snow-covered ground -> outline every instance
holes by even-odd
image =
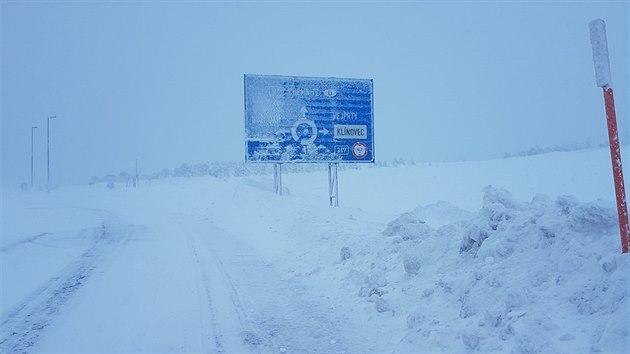
[[[362,353],[367,352],[503,352],[526,353],[559,352],[625,352],[630,348],[629,317],[629,257],[621,254],[608,149],[601,149],[498,160],[391,167],[339,171],[340,208],[328,207],[326,172],[284,175],[284,196],[272,194],[272,176],[156,180],[137,189],[119,187],[109,190],[103,185],[61,188],[49,193],[4,191],[0,256],[2,260],[0,348],[3,352],[288,352]]]

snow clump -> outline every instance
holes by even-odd
[[[383,233],[386,236],[400,236],[403,240],[420,239],[425,238],[433,232],[432,228],[426,224],[426,222],[420,219],[414,213],[406,213],[389,223],[386,229]]]
[[[399,316],[408,329],[403,341],[410,349],[422,344],[432,348],[440,347],[449,352],[504,352],[523,353],[560,352],[622,352],[630,346],[630,332],[626,329],[630,311],[628,282],[630,270],[629,254],[621,254],[614,203],[600,200],[584,203],[571,196],[560,196],[555,201],[545,195],[537,195],[529,202],[519,202],[506,190],[489,186],[484,189],[482,208],[469,219],[457,221],[434,229],[414,213],[405,213],[388,224],[382,235],[402,239],[389,244],[375,256],[361,294],[376,304],[378,312],[396,309],[395,316]]]

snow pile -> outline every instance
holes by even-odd
[[[627,255],[620,254],[615,207],[602,201],[581,204],[575,197],[563,196],[554,201],[541,194],[528,203],[517,202],[507,190],[485,187],[482,209],[469,219],[433,228],[415,212],[404,214],[389,224],[383,234],[393,241],[379,252],[366,274],[359,296],[374,304],[376,311],[406,321],[407,330],[397,350],[421,351],[425,348],[459,352],[463,351],[528,353],[549,352],[611,352],[627,350],[630,337],[627,325],[629,313],[628,273],[630,269]],[[426,206],[415,211],[427,211]]]

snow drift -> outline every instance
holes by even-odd
[[[482,209],[470,218],[433,228],[418,215],[433,208],[446,208],[443,203],[404,214],[390,223],[382,234],[392,240],[377,256],[366,273],[366,277],[358,295],[375,304],[375,310],[406,318],[407,330],[398,350],[431,350],[529,353],[546,352],[622,352],[628,348],[628,259],[619,253],[616,214],[612,204],[602,201],[582,203],[572,196],[561,196],[554,201],[543,195],[536,195],[531,202],[517,202],[508,191],[487,186],[484,190]]]

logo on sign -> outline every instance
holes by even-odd
[[[356,142],[352,147],[352,152],[355,157],[359,159],[362,159],[366,157],[368,153],[368,148],[366,144],[362,142]]]

